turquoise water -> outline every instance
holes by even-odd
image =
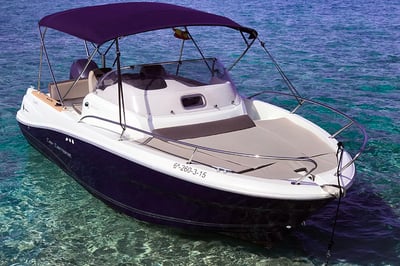
[[[304,225],[271,249],[228,238],[213,235],[193,236],[162,227],[142,223],[114,211],[92,196],[68,176],[27,144],[20,133],[15,120],[15,115],[27,86],[36,85],[39,54],[39,43],[37,21],[45,15],[68,8],[107,2],[103,1],[58,1],[52,4],[36,0],[24,1],[6,1],[0,5],[0,203],[0,265],[320,265],[324,262],[336,205],[332,204],[309,220]],[[338,265],[400,265],[400,259],[400,19],[400,3],[396,1],[308,1],[204,1],[168,1],[232,17],[240,23],[256,28],[292,82],[302,94],[330,104],[353,117],[365,126],[370,138],[366,152],[358,159],[358,178],[342,203],[330,263]],[[262,74],[253,80],[246,80],[247,76],[236,70],[233,77],[244,94],[263,87],[267,79]],[[246,57],[245,68],[257,73],[269,74],[269,70],[264,70],[257,57]],[[213,42],[223,47],[227,45],[216,36],[211,36]],[[73,58],[66,57],[60,64],[68,66]],[[75,47],[64,46],[66,56]]]

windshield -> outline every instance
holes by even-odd
[[[138,83],[137,80],[149,80],[160,79],[177,78],[191,86],[200,86],[227,81],[231,81],[229,75],[220,62],[215,58],[208,58],[206,59],[200,59],[179,61],[156,63],[151,64],[135,65],[121,68],[121,73],[122,81],[130,84],[141,89],[161,89],[166,87],[165,82],[154,82],[151,84],[159,84],[151,87],[143,87],[138,84],[147,84],[145,83]],[[104,90],[107,87],[117,83],[118,79],[118,75],[117,70],[112,70],[99,78],[96,89]]]

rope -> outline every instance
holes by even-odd
[[[338,142],[338,147],[337,151],[336,156],[338,159],[338,164],[336,173],[337,177],[339,192],[338,202],[334,219],[334,223],[333,223],[331,235],[327,250],[325,263],[322,265],[328,265],[329,263],[329,259],[331,258],[331,254],[332,248],[334,244],[334,238],[337,221],[338,219],[341,200],[344,195],[343,187],[340,184],[341,166],[343,155],[343,151],[344,151],[342,142]]]

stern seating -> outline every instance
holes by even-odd
[[[88,85],[88,80],[86,79],[80,79],[71,90],[71,86],[76,82],[73,80],[61,81],[63,82],[58,82],[56,87],[55,83],[50,83],[49,86],[49,90],[51,98],[58,100],[60,100],[60,96],[64,100],[69,100],[81,98],[85,97],[89,92]],[[58,87],[60,94],[60,95],[57,92],[57,87]]]

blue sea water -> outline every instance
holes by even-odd
[[[269,248],[220,236],[191,236],[162,227],[142,223],[114,211],[92,196],[62,171],[27,144],[19,131],[15,117],[26,88],[37,83],[40,43],[37,22],[42,16],[73,7],[107,3],[108,1],[60,1],[47,2],[35,0],[7,1],[0,4],[0,224],[0,265],[320,265],[325,261],[336,205],[336,201],[314,216],[301,227],[273,247]],[[347,0],[317,1],[286,0],[258,1],[254,0],[202,1],[166,1],[228,16],[245,25],[256,28],[270,50],[301,94],[323,101],[347,113],[365,126],[369,136],[367,149],[357,162],[358,171],[357,180],[342,202],[330,262],[334,265],[400,265],[400,15],[400,1]],[[258,78],[250,80],[239,72],[234,72],[234,77],[242,93],[266,87],[263,66],[257,57],[247,57],[245,62]],[[60,64],[68,65],[74,59],[67,56],[74,48],[66,45],[62,49],[66,56]],[[222,47],[230,45],[212,34],[211,41]]]

